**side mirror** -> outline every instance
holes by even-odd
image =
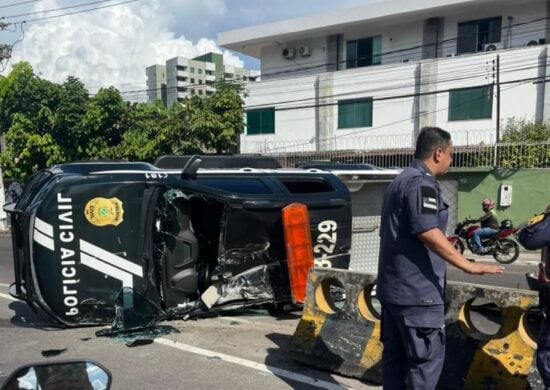
[[[106,390],[110,389],[112,378],[110,373],[106,368],[95,362],[87,360],[67,361],[27,364],[21,367],[11,374],[1,388],[1,390],[27,390],[31,389],[35,390],[70,389],[95,390]]]
[[[183,168],[181,174],[181,178],[185,180],[188,179],[195,180],[197,171],[202,162],[202,160],[199,155],[193,155],[187,162]]]
[[[22,192],[22,187],[20,183],[16,181],[13,181],[8,187],[5,194],[5,202],[6,204],[11,203],[16,203],[18,200]]]

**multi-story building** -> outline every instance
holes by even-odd
[[[200,96],[208,96],[215,92],[215,83],[222,80],[227,81],[255,81],[257,76],[254,72],[247,69],[224,65],[222,54],[210,53],[191,59],[180,57],[175,57],[166,61],[164,83],[165,87],[166,99],[163,101],[166,106],[170,106],[176,102],[195,95]],[[149,76],[149,69],[157,67],[158,65],[147,68],[147,87],[149,91],[158,89],[156,82],[159,80]],[[160,98],[152,93],[148,95],[149,97],[149,103]]]
[[[165,105],[167,104],[166,73],[166,65],[153,65],[146,68],[147,84],[147,98],[150,103],[160,100]]]
[[[450,131],[456,143],[494,142],[507,119],[512,117],[533,120],[550,120],[549,55],[546,42],[550,42],[550,3],[544,0],[389,0],[351,9],[219,33],[218,42],[221,46],[260,59],[262,81],[247,86],[247,129],[241,140],[241,151],[246,152],[266,151],[319,150],[390,147],[411,147],[419,129],[425,126],[439,126]]]

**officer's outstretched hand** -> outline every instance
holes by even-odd
[[[498,274],[502,273],[506,269],[502,266],[497,265],[483,264],[470,262],[470,266],[465,271],[470,274],[475,275],[494,274]]]

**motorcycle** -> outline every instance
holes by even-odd
[[[494,236],[481,239],[483,247],[488,249],[488,252],[478,254],[482,255],[492,255],[495,260],[502,264],[510,264],[518,258],[519,254],[519,245],[513,240],[508,238],[516,233],[518,229],[514,227],[510,220],[503,220],[498,231]],[[475,225],[476,220],[471,220],[467,219],[457,224],[455,231],[455,235],[447,237],[456,250],[462,254],[467,246],[469,250],[476,254],[473,236],[474,232],[482,227]]]

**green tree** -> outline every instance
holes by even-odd
[[[59,104],[53,115],[52,122],[52,129],[51,133],[53,137],[60,146],[67,158],[67,161],[73,161],[87,158],[86,149],[90,140],[88,136],[87,131],[83,125],[83,120],[86,113],[89,99],[89,94],[83,83],[75,77],[69,77],[61,86],[62,93]]]
[[[205,98],[194,97],[185,101],[184,111],[184,115],[189,122],[191,132],[196,135],[202,146],[204,151],[209,151],[213,150],[218,153],[227,152],[237,152],[239,135],[244,132],[244,102],[241,94],[243,89],[238,85],[226,83],[219,83],[215,93]]]
[[[192,134],[187,123],[184,107],[180,104],[173,105],[170,109],[166,109],[159,101],[152,105],[142,103],[133,106],[129,113],[128,122],[128,127],[119,146],[113,149],[112,153],[130,160],[148,161],[152,162],[162,155],[173,154],[187,154],[200,152],[199,140]]]
[[[502,168],[530,168],[547,167],[550,160],[550,123],[539,121],[528,121],[524,119],[518,119],[512,118],[507,121],[502,138],[500,143],[511,144],[505,147],[501,147],[499,153],[499,166]]]
[[[83,83],[75,77],[70,77],[61,85],[39,78],[28,63],[18,63],[7,77],[0,77],[0,132],[4,133],[7,146],[3,151],[0,161],[6,175],[18,179],[23,179],[37,170],[59,163],[87,159],[108,158],[147,161],[151,162],[165,154],[188,154],[201,152],[236,152],[239,136],[244,130],[243,118],[244,114],[242,92],[239,86],[223,83],[217,85],[217,90],[213,95],[202,98],[194,97],[167,109],[159,102],[153,105],[128,103],[123,100],[119,91],[112,87],[99,90],[92,98]]]
[[[113,87],[100,89],[94,97],[90,99],[87,105],[85,113],[82,119],[82,130],[79,136],[79,140],[83,145],[83,157],[91,159],[104,158],[111,157],[113,153],[112,148],[120,144],[127,127],[129,106],[122,98],[119,91]]]
[[[64,161],[64,157],[61,149],[50,134],[38,134],[35,130],[34,124],[22,114],[15,114],[13,118],[13,124],[5,135],[6,142],[9,146],[0,156],[0,161],[6,176],[19,180],[25,180],[30,174]]]
[[[36,120],[43,108],[48,108],[50,111],[55,112],[61,97],[62,92],[59,86],[46,80],[43,80],[36,76],[31,66],[25,62],[20,62],[14,66],[8,76],[0,80],[0,133],[5,133],[11,126],[15,114],[22,114],[33,122]]]

